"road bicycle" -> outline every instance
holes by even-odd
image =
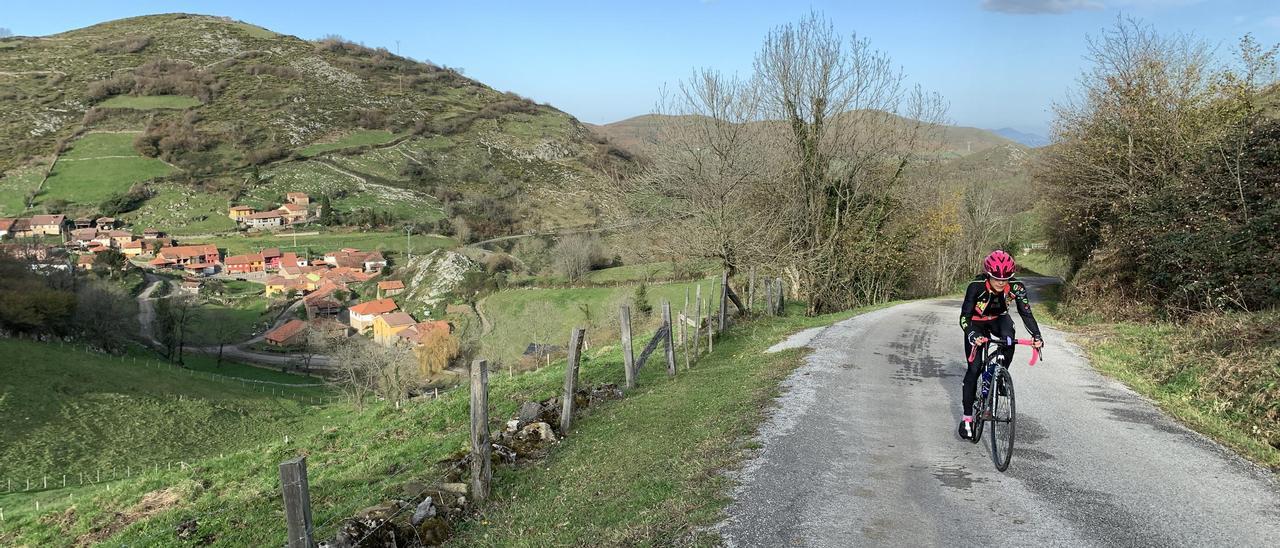
[[[1032,347],[1032,354],[1029,365],[1034,366],[1041,358],[1040,349],[1034,346],[1035,340],[1006,338],[980,338],[975,341],[969,356],[970,363],[976,358],[986,365],[980,379],[980,386],[974,406],[976,416],[971,442],[977,444],[981,439],[985,423],[991,422],[991,456],[997,470],[1002,472],[1007,470],[1012,456],[1016,426],[1016,407],[1014,386],[1011,375],[1003,362],[1001,347],[1018,344]]]

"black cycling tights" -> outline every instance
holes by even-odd
[[[965,415],[972,415],[972,410],[975,399],[979,376],[984,366],[978,358],[969,363],[964,378],[962,392],[963,411]],[[981,336],[1002,338],[1009,337],[1015,337],[1015,331],[1011,317],[1007,315],[1001,315],[995,320],[987,322],[973,322],[972,326]],[[1004,355],[1006,367],[1011,363],[1014,350],[1014,346],[1002,346],[1001,351]],[[967,360],[972,348],[966,336],[964,347],[965,351],[964,358]]]

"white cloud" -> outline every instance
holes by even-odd
[[[1096,10],[1103,9],[1104,5],[1096,0],[984,0],[981,6],[984,10],[1017,15],[1060,14],[1081,10]]]

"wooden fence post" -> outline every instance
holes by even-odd
[[[490,454],[491,450],[488,420],[488,371],[487,360],[480,359],[472,362],[470,369],[470,415],[471,429],[470,433],[471,453],[471,499],[478,503],[485,501],[489,495],[492,472]]]
[[[673,326],[671,312],[671,307],[669,301],[663,301],[663,318],[665,334],[665,352],[667,365],[668,375],[673,377],[676,373],[676,367],[674,343],[672,330]]]
[[[754,307],[755,293],[755,268],[754,266],[750,268],[749,275],[749,282],[746,307],[748,312],[752,311]]]
[[[785,292],[783,280],[780,276],[776,281],[777,288],[776,295],[776,311],[775,315],[781,316],[784,312],[784,306]]]
[[[314,535],[305,455],[278,464],[287,525],[286,547],[291,548],[315,548]]]
[[[566,437],[571,426],[577,387],[579,362],[582,342],[585,332],[585,328],[574,328],[571,337],[568,360],[566,365],[562,408],[560,420],[561,437]]]
[[[633,351],[632,333],[629,306],[623,304],[620,308],[620,314],[621,336],[624,364],[625,388],[629,390],[635,388],[635,359]]]
[[[701,287],[700,283],[696,286],[694,315],[695,323],[693,335],[693,353],[695,357],[700,356],[700,345],[702,322],[702,304]]]
[[[722,271],[721,286],[719,297],[718,314],[718,332],[723,333],[727,327],[727,310],[729,287],[729,274],[728,270]]]

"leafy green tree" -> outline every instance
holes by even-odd
[[[653,308],[648,299],[647,292],[647,283],[641,282],[634,291],[632,302],[634,308],[642,315],[647,316],[652,313]]]

